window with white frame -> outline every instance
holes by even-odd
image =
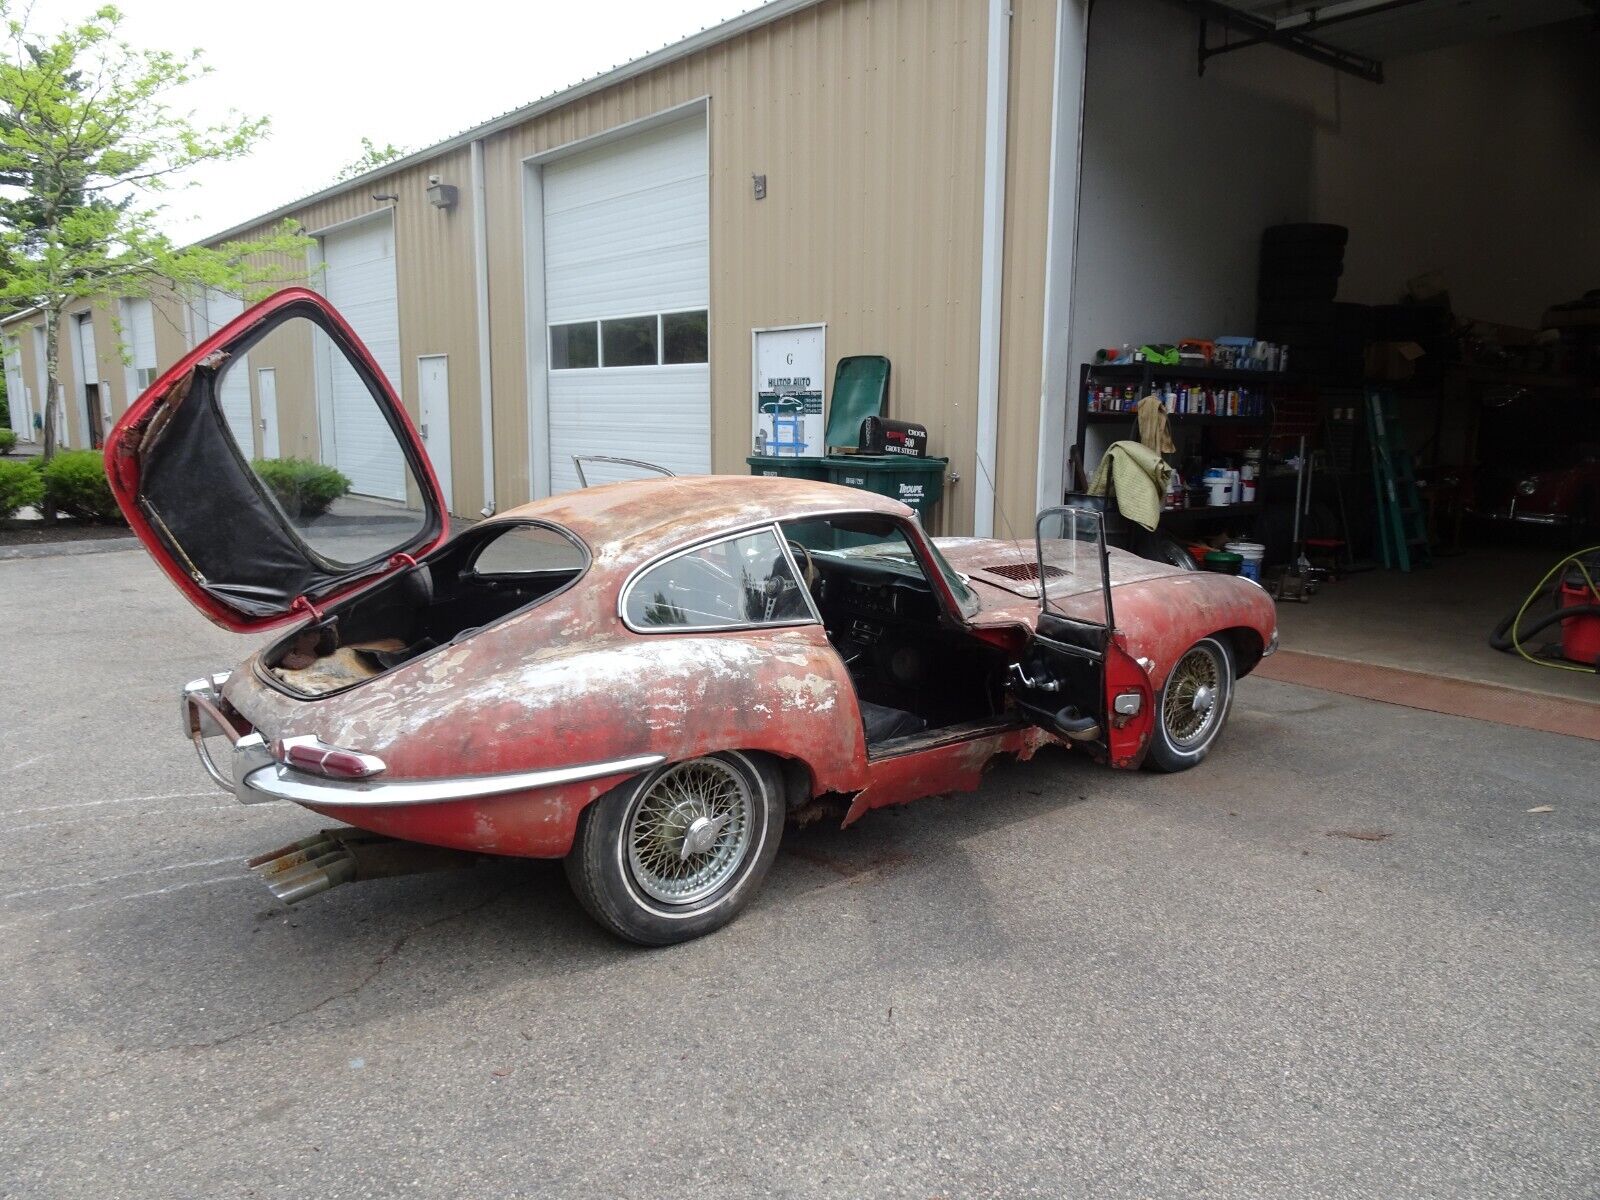
[[[703,364],[708,362],[708,311],[696,310],[602,318],[549,326],[549,364],[551,370],[569,370],[674,365]]]
[[[143,298],[131,298],[124,301],[123,321],[125,326],[123,333],[135,385],[141,392],[152,385],[157,375],[157,357],[153,308],[150,300]]]

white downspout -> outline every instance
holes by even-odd
[[[493,516],[496,507],[495,492],[494,429],[491,342],[489,307],[487,228],[487,199],[483,145],[481,139],[470,143],[470,181],[473,211],[473,249],[477,344],[477,359],[480,399],[480,420],[482,436],[482,481],[484,504],[481,515],[485,517]]]
[[[1036,507],[1040,509],[1061,503],[1066,486],[1066,459],[1076,433],[1070,394],[1075,381],[1070,358],[1075,259],[1079,203],[1084,94],[1086,83],[1090,0],[1058,0],[1053,90],[1046,249]]]
[[[993,537],[996,498],[995,475],[998,444],[998,413],[1001,364],[1001,315],[1003,303],[1003,256],[1004,252],[1011,9],[1008,0],[990,0],[988,29],[985,116],[984,191],[981,250],[974,516],[974,534],[978,537]]]

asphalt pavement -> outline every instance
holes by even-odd
[[[243,859],[317,829],[320,819],[290,806],[241,807],[208,785],[178,727],[175,693],[184,681],[241,659],[251,642],[210,627],[138,551],[0,561],[0,1197],[522,1196],[1593,1197],[1600,1189],[1600,862],[1595,831],[1600,745],[1253,680],[1242,683],[1229,731],[1201,769],[1178,777],[1114,773],[1062,752],[995,769],[982,791],[873,814],[854,829],[793,833],[753,908],[716,936],[648,952],[616,942],[583,917],[557,863],[520,862],[344,887],[289,911],[243,870]]]

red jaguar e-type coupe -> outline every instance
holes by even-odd
[[[837,812],[847,825],[870,809],[978,786],[983,766],[1000,754],[1028,758],[1044,743],[1068,744],[1120,768],[1186,769],[1206,756],[1227,720],[1235,680],[1277,647],[1274,602],[1251,580],[1178,570],[1105,548],[1099,514],[1064,507],[1041,514],[1036,542],[928,538],[908,507],[872,494],[818,483],[750,477],[675,478],[615,484],[534,501],[448,537],[441,491],[408,415],[364,346],[320,295],[291,288],[250,309],[170,370],[126,412],[106,443],[107,472],[129,522],[159,565],[202,612],[231,631],[289,630],[238,667],[187,685],[181,719],[211,777],[245,803],[288,800],[352,827],[307,840],[268,864],[277,894],[294,900],[360,874],[359,847],[387,838],[484,854],[563,858],[578,898],[604,926],[638,943],[667,944],[715,930],[747,904],[774,859],[786,822]],[[249,390],[257,371],[273,370],[283,459],[256,458]]]

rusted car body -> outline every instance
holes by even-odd
[[[715,476],[620,483],[535,501],[446,538],[442,499],[408,418],[355,336],[318,296],[291,290],[249,311],[159,380],[128,412],[107,441],[108,473],[128,519],[164,570],[207,616],[233,630],[290,629],[240,666],[184,688],[180,719],[212,777],[246,803],[286,799],[360,831],[478,854],[564,858],[584,906],[616,933],[647,944],[676,941],[715,929],[745,904],[771,860],[785,821],[834,815],[848,825],[873,808],[975,787],[996,756],[1031,757],[1043,744],[1066,744],[1119,767],[1185,768],[1205,756],[1226,718],[1233,682],[1277,644],[1273,602],[1251,581],[1169,568],[1105,547],[1098,515],[1060,509],[1044,516],[1036,543],[928,538],[907,507],[867,493],[797,480]],[[309,321],[349,370],[314,386],[352,396],[358,379],[399,447],[366,465],[405,466],[403,498],[353,513],[300,516],[229,439],[223,406],[231,364],[272,355],[295,321]],[[339,879],[316,845],[277,864],[295,896]],[[368,413],[345,424],[352,445],[379,429]]]

